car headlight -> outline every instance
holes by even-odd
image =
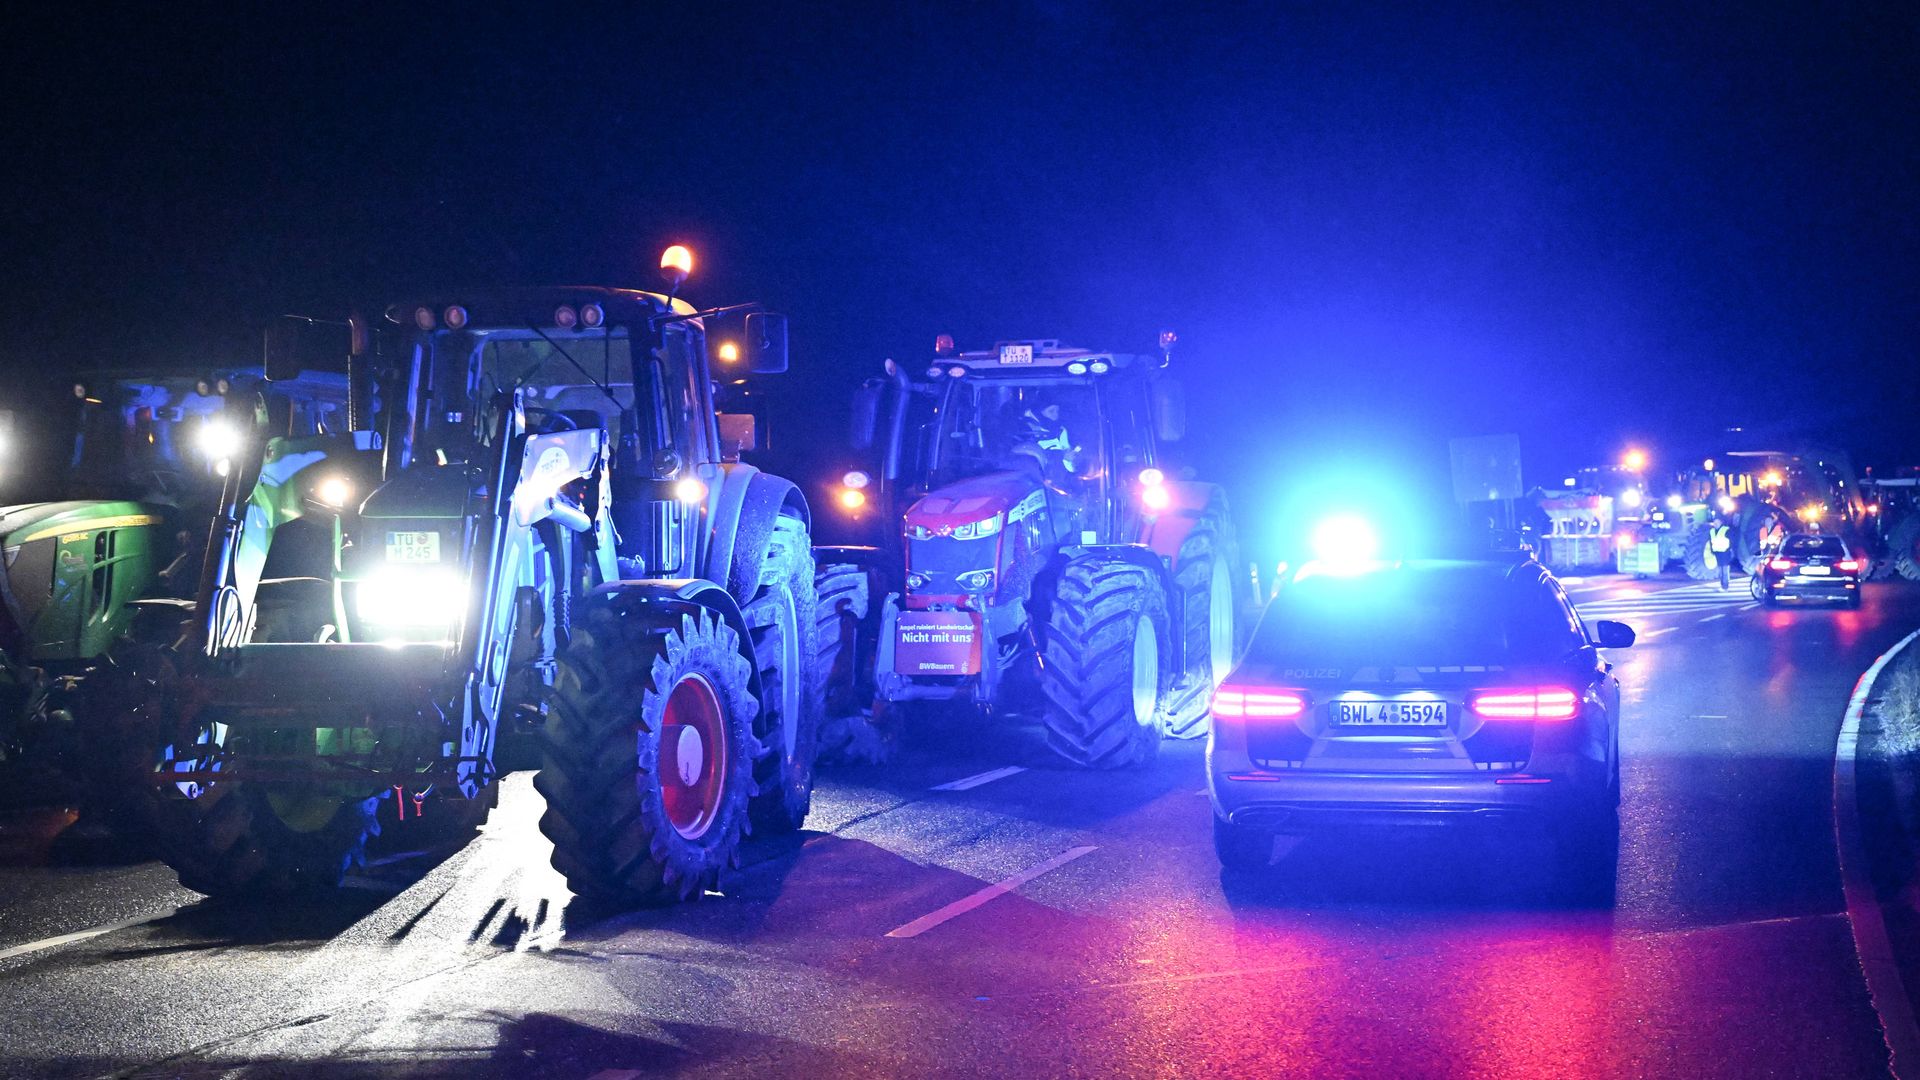
[[[447,570],[389,570],[378,572],[360,582],[356,591],[357,610],[361,618],[372,626],[392,631],[449,630],[466,615],[469,603],[469,590],[457,574]]]
[[[968,592],[987,592],[993,588],[995,581],[995,571],[991,569],[983,569],[963,573],[957,576],[959,582]]]

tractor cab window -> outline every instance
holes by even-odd
[[[1055,487],[1070,490],[1081,488],[1102,475],[1105,464],[1093,388],[1085,383],[1070,384],[980,380],[952,384],[936,425],[931,454],[936,485],[990,472],[1021,471],[1033,472]]]
[[[1132,379],[1117,379],[1106,384],[1103,402],[1110,425],[1113,442],[1111,453],[1117,475],[1126,478],[1155,463],[1152,442],[1153,420],[1145,382]]]

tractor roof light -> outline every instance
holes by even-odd
[[[962,378],[967,374],[967,370],[964,366],[956,365],[947,369],[947,376],[954,378]]]
[[[232,386],[230,380],[224,377],[218,377],[214,383],[214,390],[219,395],[224,396],[230,393]]]
[[[1104,360],[1096,360],[1091,363],[1090,368],[1093,374],[1105,374],[1110,368],[1110,364]]]
[[[416,308],[413,313],[413,321],[417,328],[423,332],[432,331],[436,325],[436,318],[434,312],[428,307],[422,306]]]
[[[674,244],[666,248],[662,253],[659,264],[661,269],[678,275],[683,280],[690,275],[693,267],[693,254],[686,245]]]
[[[1087,363],[1076,361],[1069,364],[1067,367],[1069,374],[1076,375],[1084,375],[1089,371]]]
[[[578,324],[578,315],[575,309],[568,305],[560,305],[554,312],[554,324],[559,328],[565,330],[572,330]]]
[[[943,333],[937,335],[934,350],[937,357],[949,356],[958,351],[953,335]]]
[[[605,311],[598,303],[588,303],[579,308],[579,314],[581,325],[590,329],[601,327],[605,321]]]
[[[1638,473],[1646,469],[1648,462],[1648,455],[1642,450],[1635,448],[1627,451],[1623,457],[1623,466],[1627,471]]]
[[[1165,473],[1158,468],[1150,466],[1141,470],[1139,474],[1139,480],[1143,485],[1152,486],[1161,486],[1165,480]]]
[[[928,369],[927,374],[928,378],[939,378],[944,376],[946,369],[936,363]]]
[[[442,320],[447,327],[452,330],[462,330],[469,324],[469,313],[463,306],[455,304],[446,308],[442,314]]]

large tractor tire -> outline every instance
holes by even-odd
[[[1155,756],[1163,734],[1157,714],[1174,675],[1165,661],[1170,652],[1166,602],[1159,582],[1145,569],[1134,564],[1080,560],[1065,567],[1052,600],[1044,645],[1041,685],[1048,704],[1043,714],[1049,746],[1064,759],[1081,767],[1106,769],[1140,765]]]
[[[834,563],[820,566],[815,575],[819,632],[817,664],[825,689],[825,709],[821,737],[821,758],[863,761],[881,761],[890,755],[894,740],[885,736],[870,710],[875,698],[870,665],[874,643],[865,639],[875,631],[868,623],[872,609],[870,576],[864,568],[853,564]]]
[[[762,749],[755,735],[756,702],[749,690],[751,671],[737,634],[712,612],[689,614],[665,621],[620,612],[605,604],[577,614],[573,635],[561,653],[536,788],[547,801],[540,828],[554,844],[552,863],[579,897],[605,904],[662,904],[692,897],[716,885],[721,873],[734,863],[747,821],[754,762]]]
[[[275,785],[217,782],[206,785],[181,784],[154,794],[153,834],[163,859],[176,870],[183,886],[215,897],[279,895],[325,892],[339,887],[347,871],[364,862],[369,841],[378,834],[377,812],[380,796],[344,797],[336,792]]]
[[[1238,615],[1241,598],[1238,550],[1231,522],[1223,504],[1214,502],[1182,543],[1176,562],[1175,585],[1182,597],[1183,624],[1180,628],[1187,678],[1206,683],[1201,702],[1209,698],[1213,687],[1226,678],[1238,658],[1241,641]],[[1210,712],[1202,707],[1184,710],[1188,715],[1167,717],[1166,733],[1170,737],[1184,739],[1204,736],[1209,728]]]
[[[1908,581],[1920,581],[1920,512],[1915,512],[1894,526],[1888,535],[1889,559],[1895,572]]]
[[[1745,574],[1757,572],[1762,550],[1762,539],[1776,524],[1782,533],[1792,531],[1792,521],[1782,508],[1768,503],[1749,503],[1742,508],[1738,524],[1734,531],[1734,548],[1737,559],[1734,569]]]
[[[1691,530],[1687,537],[1683,559],[1684,569],[1690,579],[1698,581],[1718,580],[1720,553],[1714,552],[1710,545],[1712,529],[1703,525]]]
[[[809,811],[824,705],[824,685],[818,665],[819,635],[815,561],[804,521],[783,514],[777,521],[766,553],[756,596],[743,610],[753,641],[763,697],[755,733],[766,752],[754,764],[756,793],[750,801],[750,828],[771,832],[791,832],[801,827]]]

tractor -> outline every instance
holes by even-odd
[[[89,804],[127,782],[113,767],[144,748],[114,745],[103,727],[111,717],[85,716],[83,687],[118,678],[118,669],[102,662],[110,647],[131,636],[166,632],[164,611],[192,589],[191,537],[204,535],[221,488],[215,457],[234,434],[221,417],[229,394],[268,391],[271,412],[288,433],[313,433],[339,421],[345,405],[345,381],[325,375],[283,381],[267,388],[258,369],[226,369],[203,375],[125,371],[91,373],[56,396],[62,404],[31,410],[35,423],[11,425],[8,452],[14,463],[38,459],[31,475],[14,475],[11,490],[40,500],[0,508],[0,544],[8,555],[0,583],[0,762],[16,773],[10,786],[22,798],[57,798]]]
[[[1180,439],[1184,423],[1181,388],[1168,374],[1170,334],[1157,355],[1091,351],[1048,340],[1005,341],[981,351],[961,351],[943,334],[922,378],[889,360],[886,377],[863,385],[853,409],[855,449],[879,453],[843,477],[833,502],[868,522],[874,545],[822,550],[823,564],[867,570],[879,601],[850,641],[863,646],[873,703],[870,726],[847,722],[841,742],[885,745],[894,732],[888,716],[944,714],[949,723],[986,710],[1039,717],[1052,751],[1078,767],[1115,768],[1149,761],[1164,737],[1189,738],[1205,733],[1211,690],[1238,656],[1241,605],[1251,600],[1250,577],[1242,573],[1226,497],[1219,486],[1182,478],[1161,457],[1163,445]]]
[[[669,293],[583,287],[444,296],[396,303],[375,319],[281,322],[268,334],[268,376],[343,329],[352,429],[309,438],[268,437],[255,422],[232,458],[185,632],[126,706],[157,732],[150,805],[161,852],[187,886],[214,895],[335,888],[384,829],[445,844],[470,835],[496,799],[504,770],[534,764],[555,866],[583,900],[616,905],[667,903],[711,890],[748,832],[798,829],[809,809],[820,708],[820,645],[808,505],[794,484],[739,462],[746,426],[718,413],[708,346],[724,348],[755,374],[786,369],[786,320],[744,305],[700,311]],[[677,292],[692,259],[677,246],[661,262]],[[280,590],[293,601],[271,624],[259,617]]]

